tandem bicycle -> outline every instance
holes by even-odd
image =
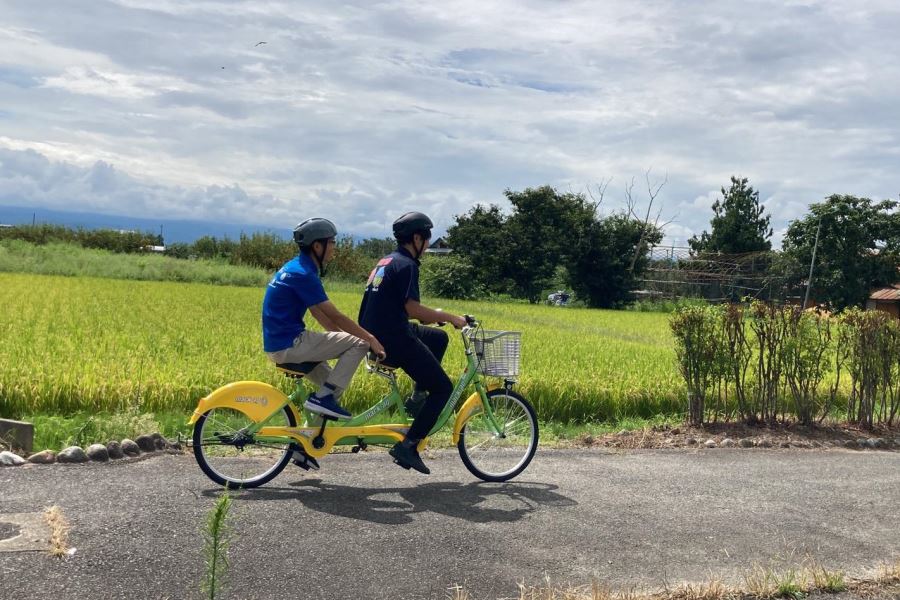
[[[302,378],[317,366],[318,362],[277,364],[276,368],[294,381],[294,391],[288,396],[272,385],[256,381],[239,381],[221,387],[200,400],[189,421],[193,425],[192,446],[198,465],[212,481],[232,489],[257,487],[271,481],[292,461],[304,469],[318,469],[318,460],[338,446],[351,446],[354,453],[373,445],[393,444],[403,439],[413,420],[407,413],[394,368],[381,362],[370,353],[366,360],[366,371],[389,382],[389,391],[379,402],[348,420],[340,421],[301,409],[309,393]],[[422,451],[434,434],[450,423],[452,439],[466,468],[479,479],[491,482],[508,481],[524,471],[534,456],[538,445],[539,429],[535,411],[529,402],[513,388],[520,370],[521,332],[485,330],[474,317],[466,316],[467,325],[461,329],[466,364],[449,399],[428,437],[421,441],[418,450]],[[369,424],[375,417],[393,411],[398,420],[387,424]],[[475,390],[461,403],[464,393],[472,385]]]

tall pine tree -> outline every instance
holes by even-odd
[[[754,190],[748,183],[748,179],[732,176],[730,189],[721,188],[722,199],[716,200],[712,207],[714,215],[711,221],[711,232],[704,231],[699,237],[693,236],[689,241],[691,251],[695,254],[712,252],[716,253],[733,254],[771,250],[771,240],[772,232],[769,215],[764,215],[765,208],[759,203],[759,192]]]

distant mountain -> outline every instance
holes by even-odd
[[[236,240],[242,233],[251,234],[255,232],[273,233],[287,239],[291,238],[291,230],[250,224],[234,224],[164,219],[153,219],[82,212],[71,212],[30,207],[0,205],[0,224],[18,225],[31,223],[60,225],[72,228],[131,230],[158,234],[161,228],[165,243],[181,242],[190,243],[203,236],[228,237]]]

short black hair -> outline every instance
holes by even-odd
[[[430,240],[431,236],[431,229],[423,229],[403,234],[399,234],[395,235],[395,238],[399,244],[404,244],[412,242],[414,238],[412,237],[416,234],[419,234],[422,238],[426,240]]]

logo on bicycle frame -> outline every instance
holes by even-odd
[[[269,403],[267,397],[263,396],[238,396],[235,398],[235,402],[240,403],[250,403],[257,404],[261,406],[265,406]]]

